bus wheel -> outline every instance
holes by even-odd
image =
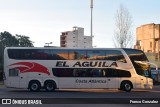
[[[52,81],[46,81],[44,86],[45,90],[49,92],[54,91],[56,87],[54,82]]]
[[[122,90],[127,91],[125,92],[130,92],[132,88],[132,84],[130,82],[126,81],[122,83]]]
[[[39,82],[37,81],[32,81],[31,83],[30,81],[29,87],[30,91],[36,92],[40,90],[40,86],[41,87]]]

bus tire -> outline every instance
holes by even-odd
[[[40,90],[41,86],[39,81],[32,81],[29,83],[29,87],[30,91],[34,92],[38,92]]]
[[[53,81],[52,81],[48,80],[50,81],[45,81],[44,87],[46,91],[50,92],[55,91],[56,87],[56,83]]]
[[[129,81],[124,81],[124,83],[123,81],[121,85],[122,89],[123,90],[127,92],[130,92],[133,87],[131,82]]]

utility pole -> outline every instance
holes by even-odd
[[[93,45],[92,41],[93,43],[93,37],[92,24],[92,16],[93,4],[93,0],[90,0],[90,4],[91,14],[91,41],[92,45]]]

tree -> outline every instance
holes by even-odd
[[[133,47],[133,38],[134,40],[133,34],[131,30],[132,26],[132,18],[127,8],[126,8],[122,5],[120,5],[119,9],[118,9],[116,14],[115,17],[115,24],[116,28],[114,32],[114,36],[113,39],[115,47],[121,48],[125,48],[129,47],[129,48]]]
[[[19,43],[18,46],[23,47],[33,47],[33,43],[30,39],[29,37],[22,35],[20,35],[16,34],[16,37]]]
[[[0,69],[2,69],[3,63],[3,52],[6,46],[7,47],[33,47],[33,43],[30,39],[29,37],[22,35],[15,34],[17,35],[15,36],[6,31],[3,32],[1,32],[0,35]]]
[[[14,37],[16,36],[12,36],[9,32],[4,31],[6,32],[1,32],[0,35],[0,63],[2,63],[3,57],[3,52],[5,47],[18,46],[18,40]]]
[[[9,32],[5,31],[6,32],[1,32],[0,35],[0,43],[1,47],[5,47],[18,46],[18,41],[15,36],[12,36]]]
[[[0,47],[1,45],[0,49],[2,49],[3,46],[3,48],[8,47],[33,47],[33,43],[30,39],[29,37],[22,35],[15,34],[17,35],[15,36],[6,31],[2,32],[0,34]]]
[[[8,32],[4,31],[6,32],[1,32],[0,35],[0,69],[2,69],[3,65],[3,52],[5,47],[18,46],[18,41],[15,36],[13,36]]]

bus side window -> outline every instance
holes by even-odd
[[[73,75],[74,77],[78,77],[78,74],[77,69],[74,69],[73,71]]]
[[[59,72],[57,68],[52,68],[52,72],[54,76],[59,77]]]
[[[121,62],[126,63],[126,60],[124,56],[121,51],[115,50],[106,50],[105,60],[109,60]]]
[[[85,68],[83,69],[74,69],[73,73],[75,74],[72,74],[76,77],[88,77],[88,71],[86,70],[89,70]]]
[[[66,50],[51,50],[50,59],[53,60],[68,60],[68,51]]]
[[[102,77],[106,77],[106,70],[102,70]]]
[[[121,70],[117,69],[118,73],[118,76],[121,77],[131,77],[131,73],[130,72],[125,70]]]
[[[102,69],[93,69],[91,72],[91,77],[103,77],[103,74]]]
[[[105,51],[103,50],[95,50],[97,51],[93,50],[89,50],[88,52],[87,50],[87,59],[92,60],[104,60],[105,56]]]
[[[82,60],[86,59],[86,51],[82,50],[70,50],[69,53],[69,60]]]
[[[9,69],[9,76],[14,77],[19,76],[19,70],[14,68],[13,69]]]
[[[106,69],[106,77],[118,77],[118,73],[116,69],[108,68],[110,69]]]

